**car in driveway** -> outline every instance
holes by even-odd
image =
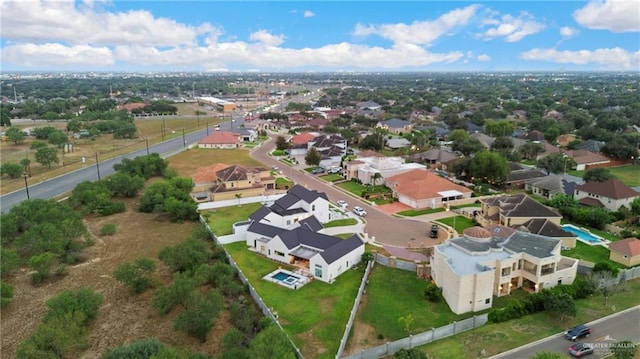
[[[593,354],[594,350],[592,345],[591,344],[579,342],[571,346],[568,350],[570,355],[574,356],[572,357],[580,358],[588,355]]]
[[[353,208],[353,212],[357,215],[363,217],[367,215],[367,212],[362,208],[358,206],[357,206]]]
[[[336,203],[338,206],[344,209],[346,209],[348,206],[347,202],[343,200],[338,200]]]
[[[570,340],[575,341],[581,338],[585,337],[585,338],[589,337],[592,331],[591,328],[590,328],[585,325],[579,325],[577,326],[572,328],[565,332],[564,336],[565,338]]]
[[[431,227],[430,234],[430,238],[437,238],[438,236],[438,225],[434,224]]]
[[[316,168],[312,170],[312,174],[319,174],[324,173],[324,169],[320,167]]]

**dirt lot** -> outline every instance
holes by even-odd
[[[219,337],[229,329],[226,312],[222,314],[205,344],[181,332],[174,331],[172,321],[177,311],[161,317],[151,306],[152,290],[138,296],[132,295],[111,276],[118,264],[140,257],[154,258],[157,263],[157,278],[164,284],[170,279],[169,271],[156,257],[161,248],[178,243],[186,238],[194,223],[175,224],[160,219],[155,215],[140,213],[132,209],[135,201],[129,200],[127,212],[112,216],[87,219],[87,225],[96,238],[95,244],[84,250],[86,261],[69,269],[68,273],[64,278],[36,287],[31,286],[29,274],[24,270],[7,280],[14,285],[15,295],[12,305],[1,312],[2,318],[0,325],[2,358],[14,357],[18,343],[33,333],[46,311],[45,301],[66,289],[85,287],[91,288],[104,296],[104,301],[100,309],[100,313],[90,330],[87,349],[80,358],[99,358],[106,349],[144,338],[157,337],[166,343],[210,354],[217,354]],[[97,234],[104,223],[115,223],[119,231],[113,236],[101,237]]]

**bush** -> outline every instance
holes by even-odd
[[[612,273],[617,276],[619,269],[615,265],[610,262],[608,262],[602,261],[604,262],[599,262],[595,264],[592,270],[592,272],[596,272],[607,271]]]
[[[161,352],[166,347],[161,341],[156,338],[151,338],[138,341],[110,350],[101,358],[106,359],[115,359],[130,358],[147,359]]]
[[[14,290],[13,286],[1,280],[0,281],[0,308],[7,308],[13,299],[14,294]]]
[[[126,286],[135,294],[140,294],[153,285],[153,280],[151,276],[155,270],[155,262],[148,258],[139,258],[132,262],[122,263],[114,272],[114,277]]]
[[[428,301],[435,302],[439,301],[441,298],[441,290],[436,284],[432,282],[428,282],[424,294],[425,297]]]
[[[110,236],[115,234],[116,232],[116,225],[112,223],[108,223],[104,225],[103,225],[101,229],[100,230],[100,235],[103,236]]]

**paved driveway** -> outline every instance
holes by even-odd
[[[409,210],[412,209],[412,208],[402,203],[398,202],[394,202],[388,204],[380,205],[376,208],[381,211],[390,215],[393,214],[403,211]]]

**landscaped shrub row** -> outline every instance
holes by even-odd
[[[550,289],[545,289],[520,300],[516,299],[510,302],[504,308],[493,308],[489,311],[488,316],[489,322],[498,323],[519,318],[528,314],[532,314],[546,310],[545,304],[550,302],[550,298],[561,296],[565,294],[569,295],[573,300],[583,299],[594,293],[594,287],[588,282],[581,280],[577,280],[571,285],[563,285],[554,287]]]

